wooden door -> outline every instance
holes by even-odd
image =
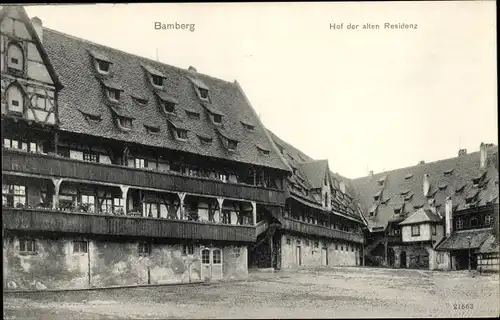
[[[222,262],[223,262],[222,250],[220,249],[213,249],[212,252],[212,263],[211,267],[212,273],[212,278],[215,279],[222,279],[223,277],[223,266]]]
[[[302,265],[301,256],[301,248],[302,247],[298,246],[296,248],[296,261],[298,266],[301,266]]]
[[[326,248],[322,248],[321,253],[322,265],[324,266],[328,265],[328,261],[327,250]]]
[[[212,277],[211,258],[210,249],[204,247],[201,251],[201,278],[203,279]]]

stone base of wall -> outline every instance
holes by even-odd
[[[281,234],[281,269],[308,267],[331,266],[358,266],[361,262],[360,258],[362,250],[361,244],[344,241],[340,241],[312,238],[301,236],[286,234]]]
[[[247,247],[243,245],[198,243],[192,245],[192,252],[183,253],[183,244],[169,243],[152,243],[150,254],[139,254],[138,249],[138,241],[108,241],[65,237],[60,239],[36,238],[36,250],[33,254],[20,252],[20,244],[18,236],[9,236],[4,238],[3,248],[4,276],[4,289],[9,290],[79,289],[128,285],[161,284],[174,283],[188,283],[202,280],[206,277],[225,279],[243,279],[248,276],[247,261]],[[74,251],[73,240],[84,240],[89,242],[87,252],[78,253]],[[202,262],[202,250],[206,250],[205,258]],[[212,263],[218,260],[217,256],[221,256],[220,263]]]
[[[395,246],[390,246],[394,253],[394,262],[393,266],[397,268],[429,269],[433,269],[434,265],[434,251],[430,244],[406,244]]]

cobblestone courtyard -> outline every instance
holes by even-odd
[[[201,285],[194,285],[133,288],[75,292],[13,293],[4,296],[4,319],[154,319],[177,318],[317,318],[394,317],[446,317],[499,316],[499,274],[472,276],[466,272],[435,272],[411,270],[398,270],[359,268],[335,268],[327,270],[282,271],[274,273],[252,273],[247,281]]]

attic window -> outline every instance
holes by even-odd
[[[423,207],[423,204],[413,204],[413,208],[415,209],[419,209]]]
[[[183,129],[177,129],[176,131],[177,139],[182,140],[187,140],[188,136],[187,135],[187,130]]]
[[[444,184],[441,184],[437,187],[441,190],[442,190],[446,189],[447,185],[446,183],[442,183]]]
[[[401,208],[395,208],[394,211],[395,214],[400,214],[401,212]]]
[[[450,168],[452,169],[446,170],[444,171],[444,175],[449,175],[453,172],[454,168]]]
[[[120,98],[120,91],[115,89],[108,88],[107,91],[108,96],[109,100],[110,100],[114,102],[118,102]]]
[[[408,201],[412,199],[413,195],[413,193],[406,195],[404,198],[405,201]]]
[[[481,177],[475,177],[477,178],[473,178],[472,181],[474,185],[478,185],[481,179]]]
[[[105,74],[109,73],[110,66],[110,62],[98,59],[95,61],[97,61],[98,71]]]
[[[236,140],[228,139],[227,140],[227,149],[230,150],[235,150],[237,147],[238,142]]]
[[[456,189],[456,191],[454,192],[458,193],[462,192],[464,189],[465,188],[465,184],[464,184],[460,186]]]
[[[380,197],[379,195],[375,195],[374,198],[375,201],[378,201]]]
[[[195,120],[199,120],[200,118],[200,114],[196,112],[190,111],[186,111],[187,117],[190,119]]]
[[[160,128],[158,127],[149,126],[145,125],[145,127],[148,133],[153,134],[158,134],[160,132]]]
[[[208,90],[204,88],[198,88],[198,91],[201,99],[208,100]]]
[[[132,96],[133,100],[137,103],[141,105],[146,105],[148,101],[148,99],[134,96]]]
[[[200,140],[201,143],[204,144],[209,144],[214,140],[210,137],[206,137],[198,136]]]
[[[382,204],[387,204],[390,199],[390,197],[381,201]]]
[[[123,128],[130,129],[132,128],[132,119],[128,118],[122,118],[124,117],[118,119],[118,120],[120,124]]]
[[[163,87],[163,78],[161,76],[155,75],[151,75],[152,79],[152,83],[156,86],[159,87]]]
[[[401,195],[405,195],[409,193],[410,190],[406,189],[406,190],[401,191]]]
[[[260,154],[268,156],[270,153],[270,151],[268,150],[257,146],[257,148]]]
[[[405,177],[405,179],[409,180],[410,179],[415,175],[412,173],[408,173]]]
[[[170,101],[163,101],[162,104],[164,108],[164,111],[171,114],[175,112],[175,103]]]
[[[218,114],[214,114],[213,117],[213,122],[217,124],[220,124],[222,121],[222,116]]]
[[[247,130],[250,131],[254,131],[254,126],[248,123],[242,122],[243,127]],[[282,151],[282,148],[281,149]]]

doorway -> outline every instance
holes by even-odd
[[[400,254],[400,267],[402,268],[406,268],[407,266],[407,261],[406,261],[407,259],[405,250],[404,252],[403,250]]]
[[[218,248],[203,248],[201,251],[202,265],[201,268],[201,275],[202,279],[209,278],[216,280],[223,278],[223,271],[222,260],[223,262],[222,250]]]
[[[388,253],[388,266],[391,267],[395,267],[395,254],[393,249],[392,248],[388,248],[387,255]]]
[[[328,264],[328,253],[327,248],[323,247],[321,251],[321,255],[322,263],[323,266],[327,266]]]
[[[296,261],[298,266],[301,266],[302,265],[301,256],[301,246],[297,246],[296,249]]]

